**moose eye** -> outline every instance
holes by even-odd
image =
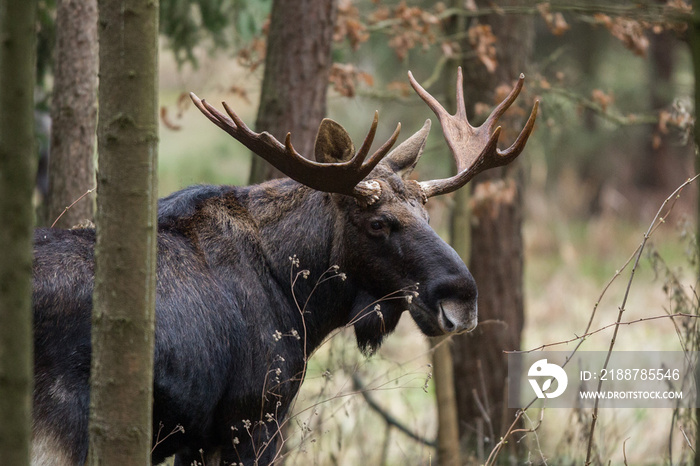
[[[378,218],[370,220],[367,224],[367,233],[371,236],[378,238],[382,238],[386,237],[389,233],[390,229],[385,219]]]
[[[380,231],[384,229],[384,223],[381,221],[377,220],[370,222],[370,228],[374,231]]]

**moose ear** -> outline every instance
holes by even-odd
[[[317,135],[315,145],[315,158],[317,162],[324,163],[335,163],[348,161],[355,155],[355,148],[349,135],[345,129],[338,123],[330,119],[326,118],[320,124]]]
[[[403,178],[407,178],[413,170],[423,152],[430,129],[432,121],[428,118],[422,128],[388,154],[384,161],[389,164],[392,170]]]

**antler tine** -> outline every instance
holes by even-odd
[[[233,110],[229,106],[226,102],[222,102],[222,105],[240,133],[244,134],[254,140],[257,138],[273,147],[280,149],[284,149],[287,155],[293,159],[299,159],[307,161],[304,157],[295,150],[291,142],[291,133],[287,133],[284,145],[283,145],[275,138],[267,132],[257,133],[253,132]]]
[[[490,129],[497,123],[499,119],[507,110],[517,98],[524,84],[525,75],[521,73],[516,84],[505,99],[493,110],[483,125]]]
[[[455,116],[467,120],[467,116],[465,102],[464,98],[463,75],[461,66],[459,66],[458,69],[456,84],[456,103],[457,107]]]
[[[228,118],[222,114],[207,102],[203,99],[199,99],[193,92],[190,92],[191,99],[195,105],[209,120],[222,129],[230,134],[235,130]]]
[[[411,71],[408,71],[408,76],[410,83],[415,91],[436,115],[441,123],[444,118],[450,117],[449,113],[444,108],[437,100],[422,87],[414,77]],[[461,67],[458,77],[461,75]]]
[[[229,107],[227,103],[222,101],[222,105],[233,122],[235,123],[236,127],[247,133],[253,133],[234,111]]]
[[[358,151],[352,159],[353,164],[358,167],[362,165],[365,159],[369,152],[370,148],[375,136],[378,123],[378,112],[379,111],[375,110],[373,121],[369,131],[363,142],[363,143]]]
[[[389,152],[397,140],[401,130],[401,123],[399,122],[391,137],[374,152],[367,162],[362,165],[362,170],[369,174],[372,170]]]
[[[502,151],[498,150],[501,156],[511,158],[513,159],[519,155],[525,147],[526,144],[534,128],[539,106],[539,100],[536,100],[533,106],[533,108],[524,128],[510,147]]]

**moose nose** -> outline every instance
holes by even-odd
[[[453,300],[442,300],[439,304],[438,322],[442,330],[446,333],[461,333],[473,331],[477,324],[477,311],[476,300],[465,308],[465,303]]]

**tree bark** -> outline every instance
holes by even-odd
[[[97,40],[97,0],[59,0],[56,9],[56,47],[54,81],[51,114],[52,122],[49,167],[49,188],[46,224],[50,225],[60,216],[55,225],[60,228],[68,228],[86,220],[92,221],[94,206],[92,196],[87,196],[73,205],[62,216],[63,210],[95,186],[94,162],[96,119],[98,45]]]
[[[461,466],[461,462],[456,397],[454,383],[453,362],[451,350],[452,343],[450,339],[437,339],[430,339],[433,346],[433,375],[435,385],[438,416],[437,443],[437,457],[439,466]]]
[[[454,360],[461,436],[465,445],[484,449],[486,453],[492,448],[514,419],[515,410],[506,409],[506,392],[508,380],[507,363],[503,350],[519,349],[524,321],[523,293],[522,194],[522,178],[516,162],[513,168],[491,170],[479,176],[472,184],[471,252],[469,266],[479,288],[479,327],[469,334],[454,338]],[[494,102],[494,91],[499,84],[512,85],[521,72],[525,71],[532,50],[534,31],[532,18],[513,15],[494,15],[475,20],[490,25],[496,38],[498,66],[493,74],[487,72],[483,65],[475,59],[465,61],[465,96],[469,105],[479,102]],[[511,112],[502,119],[504,128],[521,128],[524,121],[509,119]],[[506,130],[500,138],[509,145],[515,136]],[[518,4],[518,0],[498,2],[502,6]],[[485,2],[476,2],[486,8]]]
[[[32,230],[34,222],[32,196],[36,166],[33,120],[36,46],[36,1],[0,0],[0,218],[0,242],[4,251],[0,255],[0,358],[0,465],[28,465],[30,460],[32,385],[32,345],[31,283],[32,277]]]
[[[99,0],[100,81],[99,86],[98,160],[94,304],[93,308],[89,464],[149,464],[152,438],[152,395],[156,254],[156,219],[157,201],[156,178],[157,130],[157,64],[158,2],[139,0]]]
[[[297,152],[311,159],[318,126],[326,114],[326,96],[330,70],[332,63],[331,53],[333,30],[337,14],[337,0],[273,0],[267,44],[264,75],[256,124],[256,131],[266,131],[282,142],[288,132],[293,135],[292,142]],[[257,155],[253,154],[249,183],[254,184],[286,176]]]
[[[337,13],[337,0],[275,0],[272,7],[261,96],[256,125],[257,131],[267,131],[281,141],[291,132],[293,145],[298,152],[311,159],[318,125],[326,115],[326,98],[328,79],[332,62],[331,52],[333,29]],[[261,158],[254,155],[250,178],[252,184],[283,175]]]
[[[434,348],[432,357],[438,419],[437,439],[438,447],[437,455],[440,466],[461,466],[459,420],[455,386],[454,363],[452,355],[453,343],[451,339],[445,340],[437,338],[430,341]],[[455,194],[455,203],[452,210],[449,242],[465,263],[469,260],[469,235],[463,233],[469,231],[469,215],[466,203],[468,196],[468,189],[460,189]],[[455,73],[456,63],[451,59],[444,74],[443,85],[445,98],[444,103],[447,109],[456,109],[455,94]],[[447,26],[448,33],[454,34],[463,28],[463,20],[459,18]],[[453,8],[459,8],[459,1],[455,0],[453,4]]]
[[[682,155],[687,154],[687,146],[673,143],[671,136],[659,134],[657,125],[649,125],[645,150],[641,154],[640,163],[636,164],[636,179],[637,187],[642,190],[654,190],[661,193],[673,191],[677,185],[686,175],[687,166]],[[648,86],[649,92],[649,100],[651,111],[656,112],[668,105],[675,96],[673,79],[675,67],[675,42],[678,40],[673,32],[665,31],[650,36],[648,61],[650,81]]]
[[[696,117],[694,125],[695,169],[696,173],[700,173],[700,121],[697,117],[697,111],[700,107],[700,93],[698,90],[698,82],[700,82],[700,0],[692,0],[693,11],[693,15],[689,25],[689,35],[693,64],[693,69],[695,80],[695,92],[694,101],[696,112]],[[695,445],[694,466],[700,466],[700,450],[698,447],[700,444],[700,407],[695,409]],[[700,197],[697,204],[696,233],[696,248],[700,243]],[[696,397],[700,395],[700,364],[695,364]],[[696,351],[700,351],[698,340],[696,338]],[[700,270],[696,270],[697,276],[700,277]]]

